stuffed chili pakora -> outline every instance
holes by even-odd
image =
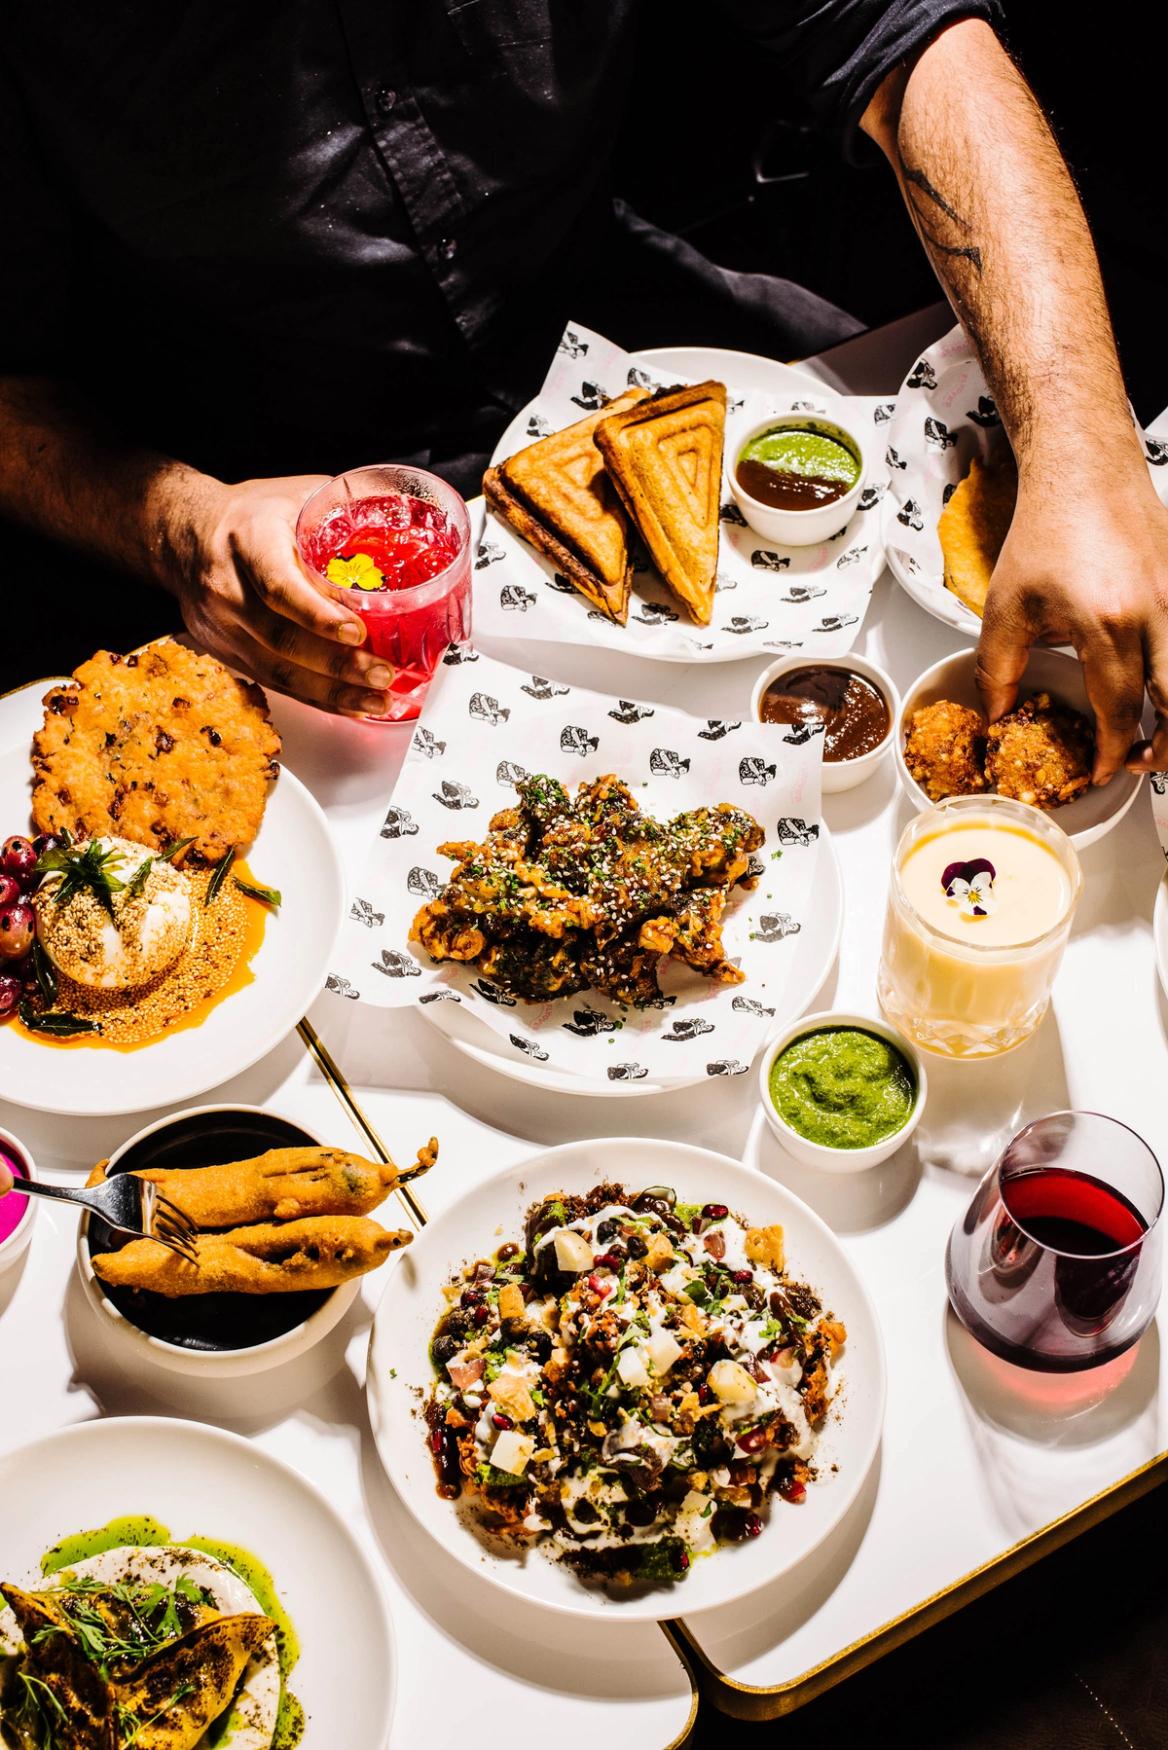
[[[518,785],[519,803],[494,815],[484,843],[449,842],[437,848],[457,864],[442,892],[418,911],[410,935],[435,960],[473,964],[505,992],[528,1001],[542,1001],[591,989],[639,1009],[661,1001],[657,968],[670,955],[722,983],[740,983],[743,975],[723,953],[722,920],[731,888],[752,883],[751,856],[764,841],[763,829],[749,813],[727,804],[690,810],[664,823],[641,810],[626,784],[611,774],[580,786],[574,802],[562,784],[547,776],[531,776]]]

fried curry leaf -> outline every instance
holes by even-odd
[[[177,856],[194,842],[194,836],[170,840],[160,853],[160,859],[164,861],[173,862]]]
[[[39,940],[35,940],[32,951],[33,967],[39,996],[47,1007],[51,1007],[57,996],[58,986],[55,966]]]
[[[29,1031],[41,1033],[50,1036],[66,1037],[78,1034],[99,1033],[101,1029],[98,1023],[90,1019],[64,1012],[56,1011],[37,1012],[26,1002],[21,1002],[18,1012],[20,1021]]]
[[[59,877],[49,895],[57,905],[64,905],[80,891],[89,890],[112,918],[114,896],[125,889],[126,884],[114,871],[125,862],[125,853],[115,846],[104,848],[99,840],[92,840],[82,849],[70,846],[56,847],[46,852],[38,859],[34,873],[41,876],[52,875]]]
[[[282,902],[282,896],[279,890],[252,883],[237,875],[233,879],[237,888],[250,897],[259,901],[275,909],[279,908]]]
[[[235,859],[235,852],[233,847],[227,851],[215,868],[208,885],[204,900],[204,907],[209,906],[217,896],[228,874]]]

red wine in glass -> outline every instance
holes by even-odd
[[[1029,1126],[1015,1138],[982,1183],[967,1214],[952,1232],[947,1257],[947,1277],[952,1307],[971,1334],[994,1353],[1019,1366],[1059,1373],[1102,1364],[1122,1353],[1143,1333],[1155,1310],[1160,1278],[1159,1216],[1164,1185],[1152,1151],[1126,1127],[1097,1113],[1062,1113]]]

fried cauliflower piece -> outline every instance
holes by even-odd
[[[933,802],[952,796],[982,793],[988,788],[985,767],[987,725],[984,717],[978,710],[947,700],[939,700],[913,711],[906,736],[904,755],[909,772]]]
[[[1026,699],[1013,711],[989,726],[985,769],[987,779],[997,793],[1048,810],[1070,802],[1087,788],[1094,763],[1095,743],[1093,728],[1087,718],[1062,703],[1053,702],[1049,693],[1038,693]]]

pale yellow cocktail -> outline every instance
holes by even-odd
[[[878,983],[879,998],[886,1015],[924,1049],[952,1057],[977,1058],[1005,1053],[1031,1036],[1044,1016],[1082,885],[1079,861],[1069,838],[1046,813],[1010,799],[988,796],[956,798],[921,814],[904,832],[895,852]]]

